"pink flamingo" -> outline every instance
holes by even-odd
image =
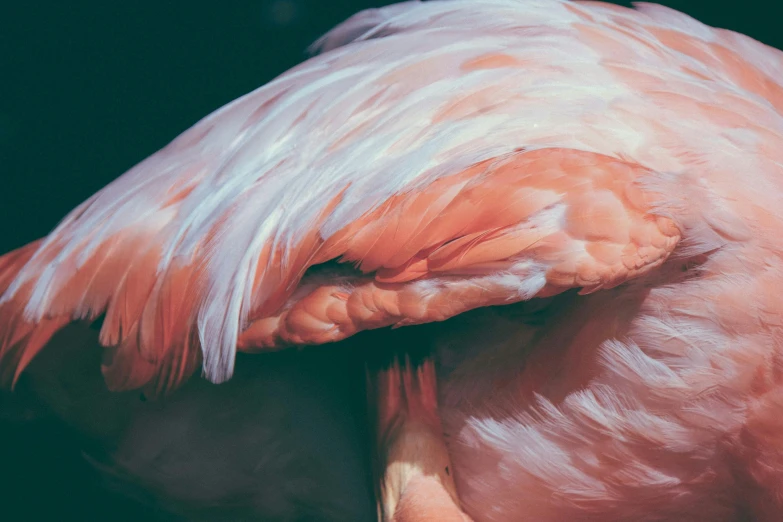
[[[403,356],[387,368],[368,367],[368,394],[375,417],[375,483],[382,520],[556,521],[561,520],[733,520],[748,512],[758,520],[780,520],[783,503],[783,265],[779,238],[783,237],[783,54],[731,31],[712,29],[674,10],[645,3],[631,10],[597,2],[554,0],[457,0],[404,3],[357,14],[315,44],[319,55],[211,115],[75,209],[49,236],[0,258],[0,370],[12,385],[56,332],[72,322],[103,319],[99,342],[107,348],[102,374],[112,391],[143,389],[150,397],[174,391],[198,369],[215,384],[232,378],[236,354],[339,341],[364,330],[447,321],[448,328],[418,331],[435,355],[418,364]]]

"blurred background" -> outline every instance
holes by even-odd
[[[0,254],[47,234],[67,212],[124,171],[158,149],[209,112],[268,81],[305,58],[305,48],[328,29],[359,10],[393,3],[374,0],[237,0],[218,2],[135,1],[119,2],[77,0],[56,2],[7,2],[0,17]],[[0,414],[0,465],[5,475],[0,493],[4,520],[118,520],[155,519],[151,512],[101,488],[92,469],[83,461],[79,437],[50,418],[24,424]],[[777,48],[783,47],[779,20],[769,12],[770,0],[746,0],[741,3],[665,0],[658,3],[681,10],[708,24],[742,32]]]

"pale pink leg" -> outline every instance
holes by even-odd
[[[375,478],[377,487],[379,519],[385,522],[419,522],[423,521],[462,522],[471,520],[460,509],[453,477],[454,472],[444,440],[440,418],[437,411],[436,376],[432,359],[428,359],[418,367],[414,367],[406,356],[404,363],[396,361],[390,367],[378,371],[368,370],[368,395],[371,410],[375,415],[376,423],[375,440],[376,460]]]

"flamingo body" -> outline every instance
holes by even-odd
[[[339,341],[362,330],[448,321],[449,328],[421,334],[439,353],[440,408],[462,506],[474,520],[734,520],[747,510],[761,520],[776,520],[783,501],[783,446],[780,427],[783,262],[780,256],[783,135],[783,54],[736,33],[711,28],[667,8],[643,3],[632,10],[600,3],[553,0],[457,0],[406,3],[358,14],[318,41],[319,55],[209,116],[80,206],[49,237],[0,259],[0,370],[13,382],[55,332],[71,321],[105,316],[99,339],[109,349],[102,371],[111,389],[166,393],[183,384],[200,365],[209,381],[222,382],[232,377],[237,350],[250,352]],[[530,321],[533,303],[544,303],[540,321]]]

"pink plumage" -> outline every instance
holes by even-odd
[[[600,3],[557,0],[447,0],[399,4],[358,14],[314,44],[318,55],[206,118],[77,208],[47,238],[0,258],[0,375],[12,384],[57,330],[71,322],[105,317],[99,338],[108,351],[102,369],[109,388],[162,394],[180,387],[201,365],[208,380],[219,383],[232,378],[236,354],[340,341],[364,330],[446,321],[446,328],[420,331],[438,355],[439,405],[454,481],[461,508],[475,521],[636,520],[734,520],[747,510],[760,520],[778,520],[783,501],[781,326],[783,158],[783,54],[739,34],[711,28],[668,8],[642,3],[632,10]],[[535,302],[545,306],[541,321],[529,321]]]

